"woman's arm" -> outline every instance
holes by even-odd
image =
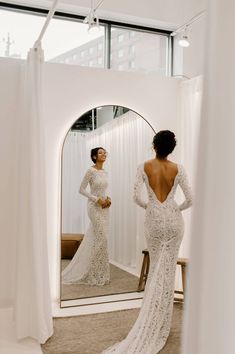
[[[145,209],[147,208],[147,203],[141,199],[141,193],[144,181],[143,174],[143,166],[139,166],[137,170],[136,179],[134,185],[134,191],[133,198],[135,203],[141,207]]]
[[[179,208],[181,211],[186,209],[190,207],[192,204],[192,193],[188,180],[187,175],[183,167],[181,165],[181,170],[180,175],[179,184],[183,192],[185,197],[185,201],[181,204],[180,203]]]
[[[89,182],[90,182],[92,177],[92,172],[89,168],[85,175],[82,181],[79,189],[79,193],[96,203],[99,199],[98,197],[93,195],[86,190],[87,187]]]

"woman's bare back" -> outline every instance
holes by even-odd
[[[157,199],[162,203],[167,199],[167,197],[171,190],[174,184],[175,178],[178,172],[178,168],[176,164],[168,160],[153,159],[148,161],[144,165],[144,169],[149,181],[149,184],[155,194]]]

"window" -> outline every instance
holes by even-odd
[[[135,52],[135,45],[131,45],[130,48],[130,50],[129,50],[131,54],[134,54]]]
[[[129,65],[130,65],[130,69],[135,69],[136,65],[135,67],[135,62],[133,61],[131,61]]]
[[[66,14],[60,18],[53,18],[44,36],[42,44],[46,61],[79,65],[104,67],[106,62],[111,68],[122,70],[156,72],[162,75],[166,75],[168,71],[168,45],[170,31],[160,31],[139,28],[135,29],[130,26],[126,29],[123,24],[113,26],[111,20],[108,24],[100,22],[100,31],[95,34],[88,33],[88,26],[82,22],[83,18],[82,16]],[[0,6],[0,17],[1,21],[0,32],[0,56],[5,57],[12,57],[25,59],[29,50],[33,45],[37,39],[45,22],[45,16],[42,10],[29,8],[30,12],[25,12],[13,11],[11,4],[11,12],[7,10],[7,3]],[[107,40],[111,40],[108,46]],[[24,6],[26,11],[28,7]]]
[[[118,50],[118,57],[120,58],[124,56],[124,50],[122,49],[120,50]]]
[[[130,31],[129,35],[130,33],[130,38],[136,37],[135,36],[136,32],[134,31]]]
[[[111,60],[111,68],[121,70],[141,71],[146,72],[156,72],[162,75],[167,75],[168,69],[167,61],[168,55],[168,36],[157,33],[151,32],[135,31],[127,29],[116,27],[114,30],[114,26],[111,34],[112,38],[120,38],[121,34],[125,38],[125,34],[129,38],[128,41],[119,42],[111,47],[111,54],[117,51],[118,54],[117,57],[113,56]],[[119,61],[127,57],[130,59],[134,54],[134,61],[132,61],[128,64],[127,68],[122,65]]]
[[[94,50],[93,46],[92,48],[91,46],[89,49],[89,54],[93,54]]]
[[[122,42],[124,40],[124,36],[125,35],[121,34],[119,35],[118,36],[118,42]]]
[[[84,61],[88,53],[93,54],[95,42],[100,43],[103,47],[104,39],[104,31],[105,27],[101,24],[99,34],[90,34],[87,30],[87,25],[77,21],[69,21],[65,19],[61,19],[53,18],[44,36],[42,44],[44,52],[45,61],[56,62],[64,62],[68,64],[81,64],[85,64]],[[26,13],[10,11],[1,8],[0,11],[1,24],[0,29],[0,41],[3,37],[5,40],[0,47],[0,56],[15,57],[25,59],[30,48],[32,48],[40,33],[45,21],[45,16],[37,13],[37,16],[31,13]]]

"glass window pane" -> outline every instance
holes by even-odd
[[[43,25],[45,21],[45,17],[41,16],[30,15],[17,12],[9,11],[0,9],[0,57],[8,57],[25,59],[29,50],[33,46],[39,35]]]
[[[162,75],[167,75],[168,63],[168,37],[164,35],[120,28],[116,27],[112,27],[111,34],[111,69],[133,71],[156,72]]]
[[[94,34],[88,33],[88,25],[81,22],[68,20],[64,19],[52,19],[43,38],[42,44],[46,61],[86,66],[98,67],[105,68],[105,26],[100,24],[100,31]],[[111,35],[111,68],[116,70],[139,71],[156,72],[166,76],[168,65],[168,37],[164,35],[112,26]],[[0,9],[0,56],[12,57],[25,59],[29,50],[33,46],[39,35],[45,21],[45,16]]]
[[[78,22],[61,19],[52,19],[42,40],[42,47],[44,50],[44,55],[46,61],[78,65],[104,67],[104,26],[100,25],[100,30],[94,34],[88,33],[88,25]],[[1,22],[0,31],[0,56],[16,57],[24,59],[27,55],[28,50],[33,46],[39,35],[45,21],[45,17],[23,13],[4,10],[0,10],[0,18]]]

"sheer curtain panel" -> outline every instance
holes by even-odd
[[[19,178],[18,229],[17,244],[16,267],[15,317],[17,338],[32,337],[43,343],[51,336],[53,332],[51,308],[51,300],[49,284],[48,254],[47,245],[46,189],[45,176],[44,128],[41,96],[43,72],[43,52],[40,48],[30,50],[27,64],[23,66],[22,79],[22,105],[18,114],[18,118],[20,127],[20,142],[18,162]]]
[[[205,68],[204,91],[199,146],[199,155],[197,167],[195,198],[193,217],[191,252],[191,261],[189,271],[189,280],[187,292],[186,312],[183,349],[183,354],[219,354],[223,353],[234,354],[235,284],[234,278],[235,260],[234,254],[235,244],[235,239],[234,235],[235,225],[234,209],[235,193],[234,183],[235,179],[235,162],[234,158],[235,144],[235,102],[234,98],[235,86],[235,71],[234,67],[235,53],[235,46],[230,44],[235,35],[235,2],[231,0],[209,0],[207,12],[208,22],[206,34],[207,40],[207,47],[205,59]]]

